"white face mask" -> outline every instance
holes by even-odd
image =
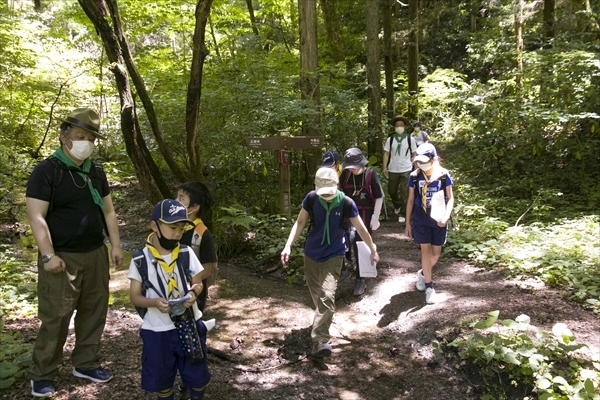
[[[95,147],[93,143],[87,140],[71,140],[72,144],[72,148],[68,151],[73,157],[79,160],[84,160],[88,158],[92,153]]]
[[[321,195],[320,198],[321,196],[324,200],[329,202],[329,201],[333,200],[336,196],[338,194],[334,194],[330,195]]]
[[[395,131],[397,134],[401,134],[404,133],[405,127],[395,127]]]
[[[420,131],[420,127],[415,127],[414,130],[415,132],[419,132]]]
[[[433,162],[429,161],[431,162],[425,163],[418,163],[419,168],[423,171],[427,171],[431,169],[433,165]]]

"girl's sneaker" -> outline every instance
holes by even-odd
[[[431,304],[435,303],[435,289],[433,288],[427,288],[426,291],[426,302],[427,304]]]
[[[425,284],[425,280],[421,270],[419,270],[417,274],[418,278],[416,284],[416,286],[417,290],[422,291],[424,291],[426,287]]]

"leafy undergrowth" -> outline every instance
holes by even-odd
[[[33,345],[22,341],[19,331],[4,331],[4,320],[12,320],[35,315],[37,311],[36,282],[36,274],[28,263],[16,257],[11,246],[7,245],[0,245],[0,364],[0,389],[8,388],[14,383],[16,379],[24,376],[31,363],[31,356]]]
[[[600,218],[596,215],[572,219],[564,219],[552,224],[535,223],[528,226],[518,226],[510,227],[505,223],[495,218],[486,217],[472,222],[466,227],[452,232],[446,250],[461,258],[470,259],[486,267],[501,268],[513,277],[525,275],[538,278],[549,285],[566,290],[571,294],[571,299],[582,303],[596,313],[600,313],[600,264],[598,256],[600,249],[598,234],[600,230]]]
[[[600,360],[594,357],[585,345],[575,343],[575,337],[565,324],[559,323],[554,325],[552,332],[546,332],[530,324],[530,319],[526,314],[513,319],[502,320],[500,325],[496,324],[500,311],[491,311],[486,320],[465,324],[441,335],[441,342],[433,342],[435,351],[450,357],[457,357],[460,361],[458,366],[466,372],[477,373],[484,383],[484,387],[480,389],[481,400],[501,400],[513,398],[548,400],[585,399],[600,399]]]

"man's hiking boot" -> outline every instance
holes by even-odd
[[[54,384],[52,380],[41,380],[35,381],[31,380],[30,382],[32,390],[31,392],[32,396],[37,397],[50,397],[54,396],[55,392]]]
[[[113,377],[111,372],[101,367],[89,370],[85,370],[78,368],[73,368],[73,375],[76,377],[90,380],[94,382],[101,383],[109,382]]]
[[[320,358],[327,357],[331,356],[332,351],[332,347],[329,343],[317,342],[313,344],[312,349],[311,356],[315,358]]]

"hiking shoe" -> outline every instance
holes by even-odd
[[[435,289],[433,288],[427,288],[426,291],[426,302],[427,304],[431,304],[435,303]]]
[[[355,281],[355,286],[353,294],[354,296],[358,296],[362,295],[365,291],[366,287],[366,284],[363,278],[357,278]]]
[[[339,277],[338,282],[339,283],[343,281],[349,277],[351,275],[349,270],[345,269],[344,268],[341,272]]]
[[[85,370],[78,368],[74,368],[73,373],[75,377],[87,379],[99,383],[104,383],[110,381],[113,377],[111,372],[101,367],[89,370]]]
[[[314,357],[327,357],[331,356],[332,351],[332,347],[329,343],[317,342],[313,344],[312,349],[311,356]]]
[[[405,221],[406,221],[404,217],[400,216],[398,219],[398,222],[401,223],[405,223]]]
[[[416,286],[417,290],[422,291],[424,291],[426,288],[425,283],[425,279],[421,269],[419,270],[417,274],[418,278],[416,284]]]
[[[32,390],[31,393],[34,397],[52,397],[55,393],[54,384],[52,380],[41,380],[35,381],[31,380],[30,382]]]
[[[400,214],[401,210],[401,208],[396,208],[395,207],[394,212],[396,215]]]

